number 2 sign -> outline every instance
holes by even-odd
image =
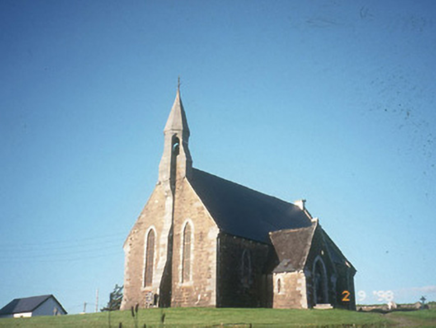
[[[342,298],[342,302],[350,302],[349,295],[350,297],[350,292],[346,290],[345,289],[342,293],[343,297]]]

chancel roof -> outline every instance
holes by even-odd
[[[303,270],[305,265],[315,236],[316,230],[318,231],[319,235],[323,240],[328,252],[330,258],[335,264],[349,267],[355,270],[351,263],[349,262],[323,229],[318,224],[318,220],[313,220],[312,226],[303,228],[293,229],[288,229],[276,231],[270,233],[271,240],[280,262],[280,264],[274,269],[274,273],[299,271],[297,270]]]
[[[279,272],[301,270],[303,269],[312,244],[314,233],[317,226],[317,221],[313,221],[310,227],[306,227],[294,229],[287,229],[279,231],[271,232],[270,236],[280,262],[283,264],[289,263],[287,266],[283,265],[279,265],[273,272]]]
[[[287,259],[280,261],[279,265],[273,270],[273,273],[292,272],[297,271],[293,266],[291,262],[291,260]]]
[[[259,192],[200,170],[193,168],[191,177],[189,181],[197,194],[200,198],[222,232],[265,243],[271,243],[269,236],[269,232],[285,229],[294,229],[311,227],[312,223],[311,218],[302,210],[297,206],[279,199]]]

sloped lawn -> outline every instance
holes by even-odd
[[[118,328],[121,322],[123,328],[148,327],[146,328],[161,327],[174,328],[178,327],[183,328],[191,327],[195,328],[208,327],[250,327],[254,328],[269,327],[348,327],[373,327],[385,327],[392,322],[384,315],[373,313],[365,313],[342,310],[290,310],[268,309],[244,309],[234,308],[224,309],[202,308],[172,308],[168,309],[148,309],[140,310],[137,315],[137,327],[130,311],[119,311],[80,315],[71,315],[56,317],[43,317],[12,319],[0,319],[0,328],[12,327],[27,328],[101,328],[105,327]],[[433,318],[432,314],[422,320],[429,320],[430,323]],[[164,325],[161,324],[162,315],[164,315]]]

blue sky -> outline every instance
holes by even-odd
[[[71,314],[83,311],[83,303],[88,302],[87,311],[95,310],[95,290],[100,289],[100,307],[104,306],[115,284],[123,284],[123,242],[155,186],[163,143],[163,129],[175,96],[178,75],[182,81],[182,96],[191,132],[190,147],[195,167],[291,202],[305,197],[309,209],[357,269],[356,288],[364,303],[382,302],[387,291],[392,291],[396,302],[416,302],[422,295],[436,301],[436,187],[436,78],[436,4],[432,1],[355,1],[327,0],[291,1],[2,1],[0,7],[0,136],[1,183],[0,276],[3,283],[0,307],[14,298],[53,293]]]

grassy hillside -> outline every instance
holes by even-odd
[[[220,309],[198,308],[171,308],[166,310],[156,309],[139,310],[138,315],[138,327],[143,328],[145,323],[147,328],[155,327],[180,328],[195,327],[251,327],[255,328],[268,327],[340,327],[356,324],[352,327],[386,327],[386,325],[395,322],[380,314],[355,312],[342,310],[289,310],[267,309]],[[0,328],[9,328],[16,327],[25,328],[29,327],[36,328],[75,328],[79,327],[88,328],[118,328],[121,321],[123,328],[136,327],[130,311],[117,311],[117,312],[80,315],[72,315],[57,317],[43,317],[12,319],[0,319]],[[161,326],[161,314],[165,314],[165,325]]]
[[[163,310],[155,309],[139,310],[137,320],[137,328],[152,328],[161,327],[172,328],[235,327],[241,328],[246,327],[258,328],[275,327],[327,328],[346,327],[364,328],[397,326],[402,327],[436,327],[436,310],[430,310],[407,312],[395,312],[384,315],[376,313],[366,313],[341,310],[289,310],[267,309],[221,309],[199,308],[172,308]],[[43,317],[12,319],[0,319],[0,328],[78,328],[118,328],[121,321],[123,328],[135,328],[135,322],[130,311],[117,311],[101,313],[81,315],[72,315],[56,317]],[[165,316],[164,325],[160,325],[163,313]]]

